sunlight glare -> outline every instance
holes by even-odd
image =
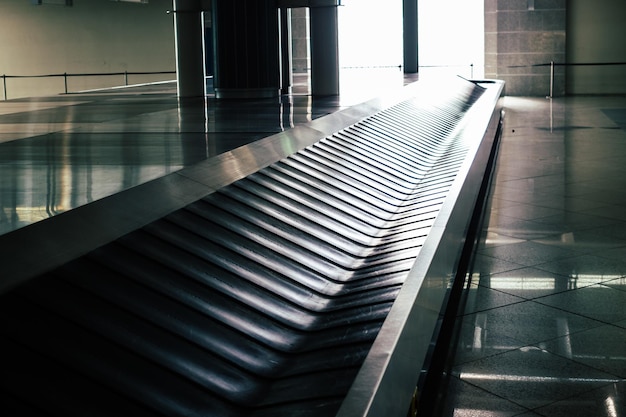
[[[418,0],[419,58],[420,73],[438,72],[477,78],[484,77],[484,13],[483,0]],[[339,25],[339,44],[340,64],[341,68],[368,67],[398,67],[402,65],[402,0],[394,0],[382,2],[378,0],[342,0],[338,11]]]

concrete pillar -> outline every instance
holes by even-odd
[[[311,91],[312,95],[339,95],[339,70],[338,47],[338,17],[337,6],[310,7],[311,65]]]
[[[419,72],[418,43],[418,0],[403,0],[403,51],[404,73],[415,73]]]
[[[526,96],[549,96],[551,82],[550,61],[561,63],[566,61],[566,12],[568,1],[564,0],[537,1],[529,0],[485,0],[485,77],[505,80],[507,95]],[[557,66],[553,88],[554,95],[559,96],[565,93],[565,72],[563,66]]]
[[[281,57],[281,94],[287,94],[291,93],[291,89],[293,82],[292,71],[291,22],[291,9],[284,7],[280,9],[280,29]]]
[[[212,10],[215,41],[215,66],[214,85],[216,98],[257,98],[278,96],[280,91],[280,48],[278,11],[275,0],[214,0]]]
[[[173,0],[176,55],[178,96],[182,98],[199,97],[205,97],[205,85],[204,38],[201,0]]]
[[[292,68],[294,73],[307,73],[310,69],[310,42],[309,17],[309,9],[305,7],[291,9],[292,19],[291,35],[292,39]]]

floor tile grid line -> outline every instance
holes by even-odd
[[[513,417],[520,416],[526,416],[531,410],[500,395],[462,378],[454,372],[454,367],[456,364],[445,372],[449,379],[443,384],[446,386],[456,383],[468,386],[479,393],[490,398],[490,402],[495,398],[499,403],[497,407],[507,409],[515,409],[516,411],[502,415]],[[455,357],[456,346],[459,346],[458,339],[459,330],[454,332],[457,336],[452,339],[450,356]],[[477,313],[468,313],[458,312],[456,327],[461,326],[461,318],[474,315]],[[473,285],[469,273],[464,284],[464,290],[467,290]],[[441,416],[448,415],[445,410],[438,410]],[[465,303],[464,300],[460,306],[459,312],[463,310]],[[445,407],[446,400],[442,401],[443,407]],[[457,415],[455,409],[454,416]]]
[[[539,297],[537,298],[541,298],[543,297]],[[481,310],[477,311],[478,312]],[[496,188],[495,186],[494,188]],[[524,414],[523,412],[522,414]],[[496,289],[496,291],[497,291],[497,290]],[[532,301],[531,300],[531,302],[532,302]],[[484,310],[483,309],[483,311],[484,311]],[[556,338],[555,337],[555,339],[556,339]],[[540,343],[541,343],[541,342],[540,341]]]
[[[506,404],[510,405],[510,408],[515,408],[519,409],[511,414],[505,414],[511,417],[526,416],[528,412],[532,412],[532,410],[507,398],[500,395],[482,387],[480,385],[474,384],[468,381],[463,379],[459,376],[454,374],[449,376],[452,378],[457,379],[460,383],[465,384],[482,393],[495,398],[503,403],[498,405],[503,409]]]
[[[552,417],[551,414],[545,414],[541,412],[541,410],[570,399],[576,399],[582,395],[591,393],[603,390],[615,384],[622,384],[626,382],[626,379],[615,373],[603,368],[591,365],[582,361],[567,357],[559,352],[558,349],[549,349],[545,347],[545,343],[565,338],[569,338],[589,331],[594,329],[587,329],[574,332],[570,334],[542,342],[536,344],[536,347],[549,353],[575,363],[582,367],[590,368],[598,372],[607,373],[614,376],[614,381],[609,381],[604,385],[589,390],[582,393],[578,393],[567,398],[562,398],[552,403],[535,408],[531,410],[547,417]],[[601,327],[608,326],[616,329],[625,330],[609,323],[604,323]]]
[[[549,262],[532,265],[517,264],[513,261],[507,260],[508,263],[516,265],[516,267],[500,271],[494,274],[488,274],[488,276],[497,276],[504,273],[509,273],[528,268],[533,268],[556,276],[565,279],[571,278],[571,276],[557,273],[549,269],[542,269],[542,265],[544,268],[551,263]],[[608,283],[625,279],[626,274],[621,273],[619,277],[612,276],[593,282],[586,284],[577,285],[575,288],[569,288],[552,293],[549,295],[553,295],[589,287],[595,285]],[[480,282],[480,277],[485,276],[482,274],[476,274],[478,278],[478,282],[476,282],[472,279],[470,284],[492,289],[510,295],[517,295],[500,289],[490,287]],[[560,258],[560,260],[575,259],[580,255],[573,255],[568,257]],[[481,254],[483,257],[490,258],[495,260],[500,258],[486,254]],[[546,297],[545,295],[529,298],[521,296],[528,300]]]
[[[530,337],[523,348],[545,349],[561,364],[569,363],[584,375],[600,372],[606,376],[607,368],[584,359],[585,350],[571,360],[554,346],[567,338],[582,340],[604,332],[616,340],[626,326],[626,319],[621,316],[622,312],[603,317],[605,310],[593,311],[594,303],[603,303],[604,288],[613,288],[611,299],[621,300],[624,291],[625,227],[624,219],[621,215],[620,180],[611,176],[618,171],[615,165],[621,157],[596,146],[623,146],[617,142],[583,140],[596,147],[591,152],[562,154],[573,163],[569,165],[551,151],[564,151],[568,148],[551,148],[557,141],[583,143],[573,135],[584,131],[560,129],[560,134],[550,137],[532,126],[542,127],[547,122],[542,115],[548,103],[535,99],[532,110],[522,107],[510,112],[489,198],[488,217],[478,251],[478,273],[468,279],[467,288],[485,293],[501,304],[487,307],[479,303],[459,314],[460,320],[472,320],[479,314],[493,314],[494,320],[499,320],[496,313],[501,312],[505,321],[515,306],[542,306],[541,312],[548,308],[575,321],[584,319],[587,325],[564,333],[552,334],[545,332]],[[445,415],[551,416],[605,415],[595,399],[611,400],[610,396],[620,393],[626,385],[623,379],[615,378],[607,384],[600,375],[595,384],[581,387],[574,393],[567,393],[568,385],[558,397],[535,403],[521,397],[514,403],[522,405],[526,411],[505,413],[495,408],[472,408],[472,398],[455,397],[455,411]],[[501,367],[508,357],[516,357],[518,346],[505,352],[484,352],[491,355],[466,358],[468,363],[477,362],[495,378],[507,369]],[[563,280],[551,289],[538,290],[530,283],[527,288],[508,288],[506,281],[522,280],[530,277]],[[555,126],[573,124],[577,100],[572,100],[574,110],[562,110],[560,101],[554,100],[557,115],[566,116],[560,123],[555,117]],[[500,392],[477,380],[463,380],[468,384],[497,396]],[[531,249],[540,255],[536,260],[529,256],[519,258],[513,249]],[[572,301],[581,296],[592,310],[585,310]],[[550,245],[560,248],[552,256],[541,253],[541,249],[550,250]],[[512,98],[512,108],[528,100]],[[545,375],[557,375],[556,371],[547,367]],[[457,363],[453,371],[460,372],[465,368]],[[506,392],[500,398],[517,400]],[[598,135],[595,130],[586,129],[587,134]],[[498,221],[504,222],[515,227],[503,227]],[[587,276],[578,276],[576,270],[584,272]],[[602,356],[602,349],[591,352]],[[590,112],[584,111],[584,117],[591,117]],[[620,370],[609,374],[618,377]],[[491,279],[502,280],[492,285]],[[513,230],[522,225],[527,229]],[[596,189],[608,194],[603,196]],[[536,387],[529,387],[531,394]]]
[[[571,315],[577,316],[595,324],[592,326],[544,339],[540,339],[531,343],[524,345],[525,341],[514,336],[509,336],[513,339],[515,339],[519,342],[519,346],[509,349],[509,351],[517,350],[520,348],[535,346],[539,346],[540,344],[559,339],[563,337],[587,331],[596,327],[605,326],[611,326],[617,329],[622,329],[621,327],[614,324],[601,321],[588,316],[556,307],[533,300],[524,300],[515,302],[487,309],[472,311],[474,312],[461,314],[457,317],[462,320],[465,318],[471,318],[485,312],[495,312],[495,313],[504,308],[519,305],[523,305],[527,303],[532,303]],[[488,356],[496,356],[505,352],[489,355]],[[486,356],[479,358],[482,359],[486,357]]]
[[[525,411],[510,415],[514,416],[524,416],[529,415],[526,413],[533,411],[533,408],[528,408],[523,405],[499,395],[484,388],[479,385],[473,384],[469,381],[464,379],[459,375],[452,374],[451,377],[457,378],[461,381],[489,394],[499,398],[503,401],[513,404],[520,407],[523,407]],[[473,361],[483,360],[489,357],[493,357],[506,354],[506,353],[529,348],[537,348],[542,350],[546,350],[541,345],[548,341],[552,340],[551,338],[543,341],[539,341],[525,346],[521,340],[520,342],[520,346],[513,348],[508,351],[501,352],[493,355],[483,356]],[[459,317],[468,316],[473,316],[482,312],[499,309],[506,306],[501,306],[489,309],[476,310],[471,313],[465,313],[459,314]],[[505,305],[507,306],[529,302],[534,302],[530,300],[524,300]],[[480,285],[478,284],[472,284],[469,278],[466,285]],[[558,337],[554,337],[553,339],[557,339],[564,337],[563,335]],[[581,366],[588,367],[584,364],[580,363]],[[550,352],[551,354],[555,354],[554,352]],[[545,404],[540,407],[545,407]],[[545,306],[548,307],[553,308],[555,307]],[[602,325],[599,322],[598,325]],[[599,371],[603,371],[598,369],[597,369]],[[564,399],[559,399],[560,401]]]
[[[566,396],[558,398],[551,402],[544,403],[535,407],[529,407],[491,390],[464,378],[462,374],[457,375],[453,372],[449,377],[458,380],[460,383],[465,384],[488,395],[497,399],[502,402],[521,409],[522,410],[511,414],[506,414],[512,417],[520,416],[539,415],[539,416],[552,417],[550,414],[543,414],[540,410],[567,400],[571,398],[577,398],[582,395],[602,390],[616,383],[624,383],[624,379],[616,379],[616,381],[611,381],[607,382],[603,385],[588,390],[580,391],[569,397]],[[577,363],[581,366],[587,368],[592,368],[583,364]],[[532,346],[524,347],[517,350],[525,349]],[[594,370],[603,372],[594,368],[593,368]],[[484,414],[488,416],[493,414]]]
[[[496,360],[509,354],[519,351],[527,351],[533,349],[537,349],[547,354],[557,356],[564,360],[577,364],[579,369],[586,370],[585,375],[593,371],[607,375],[606,370],[583,363],[566,357],[555,351],[546,349],[544,345],[549,342],[587,331],[587,329],[574,332],[570,334],[564,335],[525,345],[521,342],[519,347],[513,348],[509,350],[490,355],[483,356],[468,362],[456,365],[457,367],[461,365],[467,366],[472,364],[472,362],[478,362],[486,360]],[[559,398],[552,403],[542,404],[536,407],[530,407],[494,392],[478,384],[474,384],[469,380],[464,378],[462,373],[457,374],[453,368],[451,377],[457,378],[461,381],[487,393],[508,402],[524,408],[526,411],[513,415],[524,415],[528,411],[534,411],[540,409],[567,399],[567,397],[563,397]],[[616,375],[612,375],[608,378],[614,380],[607,382],[603,386],[577,392],[576,396],[595,390],[601,389],[615,383],[624,382],[624,379]],[[562,382],[562,384],[576,384],[576,378],[572,376],[571,381]]]
[[[571,360],[581,366],[591,368],[600,372],[607,372],[605,370],[591,366],[582,362],[576,361],[559,354],[559,352],[546,349],[544,345],[548,342],[560,339],[588,331],[590,329],[585,329],[539,341],[528,345],[517,347],[508,351],[498,353],[493,355],[484,356],[475,360],[481,360],[486,358],[505,354],[505,353],[517,350],[534,347],[543,350],[567,360]],[[598,327],[606,325],[619,329],[621,328],[610,323],[604,323],[586,315],[571,311],[560,309],[556,307],[548,305],[544,306],[557,310],[563,311],[564,313],[577,315],[596,322]],[[464,313],[459,315],[460,317],[465,316],[472,316],[485,311],[496,310],[504,306],[494,308],[490,309],[476,310],[471,313]],[[532,303],[543,304],[539,302],[531,300],[527,300],[509,304],[507,305],[522,304],[527,301]],[[545,298],[550,296],[544,296],[542,297],[538,297],[535,299]],[[613,279],[605,282],[615,281],[619,279]],[[614,375],[616,379],[620,379],[618,375]],[[490,290],[499,292],[499,290],[490,289]],[[495,392],[490,394],[498,396]],[[478,286],[481,284],[469,284]],[[470,384],[472,383],[468,381],[463,381]],[[564,400],[560,399],[554,403]],[[479,385],[478,389],[482,389]],[[523,406],[521,403],[517,405]],[[547,406],[543,405],[540,408]],[[502,399],[509,401],[505,398]]]
[[[582,397],[588,397],[592,398],[597,397],[606,397],[605,392],[610,391],[617,391],[617,387],[626,385],[626,382],[621,382],[616,384],[608,384],[606,385],[587,392],[584,396],[578,395],[559,401],[553,403],[535,410],[536,414],[543,417],[559,417],[569,415],[559,409],[559,406],[565,402],[571,401],[572,403],[576,403],[576,401]],[[555,416],[553,409],[556,409],[557,414]],[[526,415],[522,416],[526,417]]]
[[[559,216],[569,216],[578,215],[582,217],[597,218],[597,221],[609,222],[622,225],[626,224],[624,220],[612,216],[602,212],[607,207],[611,205],[607,203],[597,203],[599,207],[593,207],[578,209],[571,209],[565,208],[557,209],[552,206],[546,201],[530,202],[529,201],[521,202],[514,199],[508,200],[501,196],[495,196],[494,199],[505,201],[509,203],[508,205],[503,205],[494,209],[492,215],[503,216],[528,221],[533,221],[541,225],[542,221]],[[522,217],[518,217],[521,215],[514,212],[517,208],[531,208],[535,210],[536,215],[529,213],[530,218]],[[585,198],[575,198],[584,202]],[[616,205],[616,210],[621,208],[621,205]],[[584,228],[593,228],[592,224]],[[542,209],[546,214],[539,213]],[[538,194],[534,193],[535,197]],[[617,190],[614,192],[621,192]]]

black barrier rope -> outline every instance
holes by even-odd
[[[58,78],[63,77],[64,81],[64,92],[68,94],[68,84],[67,82],[69,77],[89,77],[116,76],[123,75],[125,84],[128,85],[128,75],[153,75],[172,74],[176,74],[176,71],[151,71],[145,72],[125,71],[123,72],[113,72],[91,73],[61,73],[51,74],[29,75],[2,75],[3,82],[4,100],[8,100],[7,85],[7,79],[39,78]]]
[[[554,68],[558,66],[564,66],[562,67],[573,66],[613,66],[626,65],[626,62],[581,62],[577,63],[565,62],[553,62],[546,63],[523,65],[507,66],[507,68],[521,68],[544,67],[550,67],[550,87],[549,94],[546,98],[553,98],[554,80]]]

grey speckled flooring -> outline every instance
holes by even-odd
[[[626,415],[626,231],[626,165],[625,97],[568,97],[555,99],[507,97],[505,125],[481,241],[476,253],[473,271],[466,286],[467,300],[457,318],[458,338],[444,398],[439,410],[441,416],[614,417]]]

